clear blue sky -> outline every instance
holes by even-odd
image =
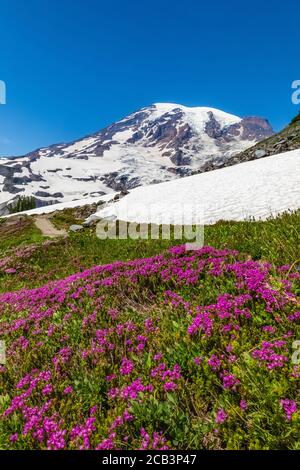
[[[137,109],[154,102],[175,102],[187,105],[213,106],[238,115],[259,115],[268,118],[276,129],[281,129],[299,110],[291,101],[291,82],[300,78],[300,0],[245,1],[229,0],[200,1],[154,0],[115,0],[111,1],[93,0],[0,0],[0,78],[7,83],[7,105],[0,105],[0,155],[22,154],[41,146],[75,139],[95,131]]]

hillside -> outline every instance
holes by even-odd
[[[13,237],[12,219],[2,222],[2,239],[10,224],[9,244],[1,255],[1,289],[7,292],[23,286],[24,290],[1,294],[0,336],[7,342],[7,366],[0,368],[1,402],[0,449],[233,449],[299,449],[299,388],[296,383],[300,372],[290,359],[293,341],[299,337],[299,299],[300,289],[297,259],[300,237],[299,213],[264,222],[221,223],[207,227],[207,243],[216,245],[191,253],[180,247],[166,248],[177,241],[94,240],[91,228],[62,240],[43,241],[32,227],[30,218],[24,217],[27,224],[15,229],[15,243]],[[74,208],[59,214],[58,227],[70,222]]]
[[[271,155],[276,155],[281,153],[290,151],[295,150],[300,148],[300,114],[295,117],[289,125],[280,132],[262,141],[255,145],[250,149],[248,149],[236,155],[229,159],[230,164],[234,164],[255,159],[260,158]]]

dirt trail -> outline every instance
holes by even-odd
[[[35,224],[37,228],[41,231],[43,235],[47,237],[54,238],[60,236],[67,236],[67,232],[64,230],[60,230],[56,229],[50,220],[45,216],[40,216],[42,217],[36,217],[35,220]]]

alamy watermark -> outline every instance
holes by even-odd
[[[6,83],[4,81],[0,80],[0,105],[2,105],[6,104]]]
[[[2,365],[6,364],[6,346],[4,341],[2,339],[0,342],[0,365]]]
[[[294,80],[292,84],[292,89],[294,90],[292,94],[291,99],[293,104],[298,105],[300,104],[300,80]]]
[[[300,340],[295,340],[292,345],[294,352],[292,356],[292,363],[296,365],[299,365],[300,363]]]
[[[163,203],[146,205],[144,204],[134,204],[134,208],[123,201],[122,206],[122,210],[120,214],[103,216],[104,217],[97,223],[96,232],[98,239],[129,239],[156,240],[160,239],[167,240],[171,239],[184,241],[186,245],[186,249],[190,250],[194,250],[202,248],[204,244],[204,237],[203,210],[194,204],[165,204]]]

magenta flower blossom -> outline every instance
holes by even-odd
[[[294,400],[284,399],[280,401],[280,404],[284,412],[285,412],[286,418],[289,421],[291,421],[293,414],[295,414],[297,411],[297,405],[295,401]]]
[[[162,360],[163,356],[161,353],[157,353],[159,354],[155,354],[154,357],[154,361],[158,361]]]
[[[240,402],[240,406],[241,410],[245,411],[246,409],[247,411],[248,405],[246,400],[241,400]]]
[[[127,359],[128,358],[123,358],[122,361],[120,369],[120,373],[123,375],[130,375],[134,368],[134,365],[132,361]]]
[[[114,440],[116,437],[116,433],[111,433],[108,438],[103,440],[96,448],[96,450],[111,450],[115,449],[115,445]]]
[[[211,368],[211,369],[215,371],[219,369],[221,365],[221,362],[219,358],[214,354],[209,358],[208,363],[208,364]]]
[[[276,328],[273,326],[265,326],[261,328],[263,329],[262,330],[265,332],[267,332],[273,334],[276,332]]]
[[[164,385],[164,389],[166,392],[170,392],[175,390],[177,389],[177,385],[173,382],[166,382]]]
[[[222,408],[218,410],[216,415],[215,422],[218,424],[222,424],[227,421],[228,417],[228,416],[224,409]]]
[[[18,271],[14,268],[8,268],[3,271],[7,274],[14,274]]]
[[[199,356],[197,358],[196,356],[193,360],[194,363],[199,366],[202,364],[203,360],[203,358]]]
[[[47,384],[42,390],[42,394],[44,395],[48,395],[52,393],[53,391],[53,386],[51,384]]]
[[[282,368],[289,359],[287,355],[289,351],[286,347],[286,341],[275,341],[271,342],[263,341],[261,349],[256,350],[252,352],[252,357],[260,362],[265,365],[267,369],[271,370],[277,368]]]
[[[238,385],[240,384],[240,380],[236,378],[232,373],[231,375],[228,371],[224,371],[221,375],[222,379],[222,383],[224,388],[226,389],[230,389],[235,390],[237,386]]]

